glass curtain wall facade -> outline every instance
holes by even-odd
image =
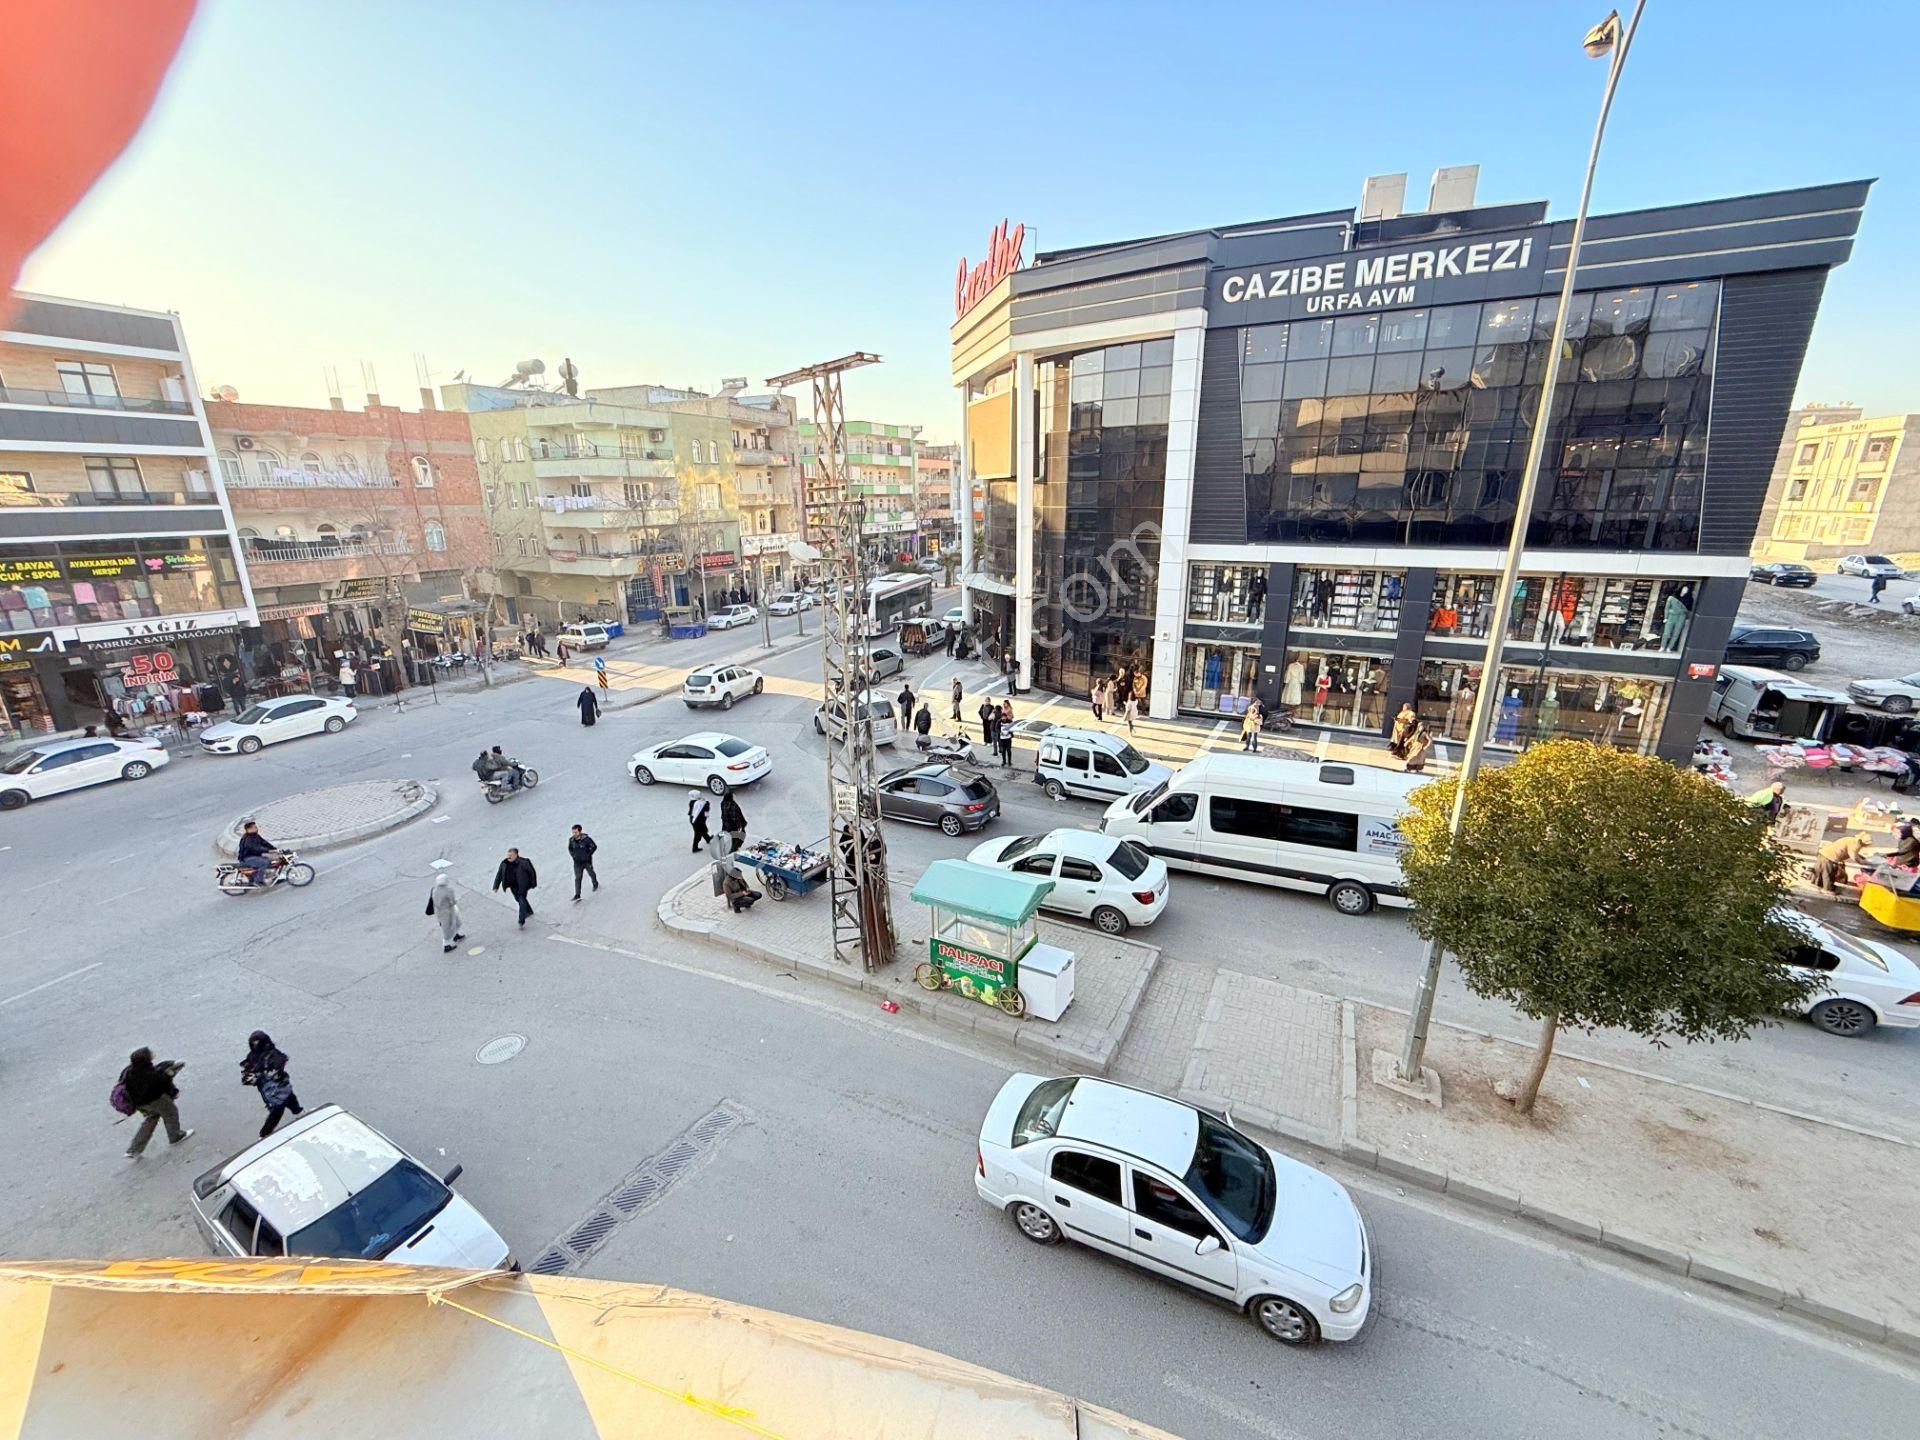
[[[1558,298],[1549,296],[1242,327],[1240,351],[1242,447],[1249,541],[1491,546],[1506,544],[1542,381]],[[1574,299],[1550,424],[1545,467],[1526,543],[1535,547],[1686,551],[1698,543],[1719,284],[1703,281],[1578,294]]]
[[[1096,680],[1131,672],[1137,693],[1150,671],[1165,478],[1173,341],[1163,339],[1107,347],[1043,361],[1036,366],[1037,407],[1034,526],[1034,675],[1038,686],[1082,697]],[[995,549],[996,511],[990,487],[987,518],[988,550]]]

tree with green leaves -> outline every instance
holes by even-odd
[[[1415,929],[1453,954],[1471,991],[1507,1001],[1542,1027],[1530,1070],[1513,1099],[1520,1114],[1531,1112],[1560,1028],[1622,1027],[1655,1042],[1744,1038],[1755,1025],[1790,1016],[1819,980],[1778,962],[1793,937],[1772,913],[1783,899],[1791,861],[1767,839],[1766,818],[1705,777],[1662,761],[1576,740],[1536,743],[1510,765],[1481,771],[1469,784],[1460,834],[1449,834],[1457,778],[1441,779],[1414,792],[1400,827],[1408,845],[1402,859]]]

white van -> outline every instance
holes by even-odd
[[[1705,713],[1706,723],[1716,725],[1728,738],[1825,740],[1831,737],[1835,726],[1852,702],[1847,694],[1765,668],[1731,665],[1722,665]]]
[[[861,691],[859,703],[864,709],[868,720],[872,727],[873,743],[877,746],[892,745],[897,738],[899,730],[896,701],[878,690]],[[816,734],[824,735],[826,703],[822,702],[816,708],[812,721]]]
[[[1325,894],[1343,915],[1364,915],[1379,902],[1406,906],[1399,856],[1405,844],[1396,826],[1408,796],[1426,777],[1349,764],[1299,761],[1241,753],[1203,754],[1164,785],[1114,802],[1102,816],[1102,832],[1136,840],[1174,868]]]
[[[1167,767],[1145,757],[1122,738],[1101,731],[1050,726],[1039,735],[1034,780],[1053,799],[1069,794],[1107,801],[1165,784],[1174,773]]]

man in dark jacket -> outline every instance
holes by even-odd
[[[930,734],[932,727],[932,716],[928,705],[924,700],[913,718],[913,725],[917,736],[916,745],[924,751],[930,747]]]
[[[572,859],[575,885],[574,902],[581,901],[581,884],[583,877],[590,878],[596,892],[600,887],[593,863],[593,857],[597,849],[597,843],[585,833],[582,826],[576,824],[572,828],[568,844],[569,853]]]
[[[903,679],[902,689],[896,699],[899,709],[900,723],[903,728],[912,722],[914,714],[914,695],[910,682]]]
[[[982,732],[982,743],[991,749],[996,744],[996,733],[999,720],[999,709],[990,698],[984,698],[978,711]]]
[[[258,832],[256,823],[250,820],[245,822],[237,851],[237,861],[247,872],[252,883],[258,885],[263,884],[276,847]]]
[[[126,1152],[128,1158],[139,1159],[157,1126],[164,1121],[170,1144],[180,1144],[195,1132],[181,1127],[176,1104],[178,1092],[173,1079],[184,1062],[154,1062],[151,1049],[142,1047],[130,1053],[130,1063],[119,1075],[119,1084],[124,1086],[128,1100],[143,1119]]]
[[[523,929],[527,918],[533,913],[527,897],[530,891],[537,886],[537,878],[533,864],[514,847],[510,847],[497,869],[492,888],[496,892],[505,890],[513,895],[518,907],[518,924]]]

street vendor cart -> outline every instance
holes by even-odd
[[[659,623],[667,639],[701,638],[708,632],[704,614],[697,607],[677,606],[665,609],[661,614]]]
[[[829,855],[826,838],[822,837],[810,846],[791,845],[772,839],[750,840],[729,859],[759,871],[768,896],[782,902],[789,894],[804,895],[826,881]]]
[[[1054,882],[949,858],[932,864],[912,889],[911,898],[932,908],[928,959],[916,967],[915,980],[932,992],[949,988],[1018,1017],[1031,1013],[1039,1019],[1057,1019],[1072,1001],[1073,953],[1039,942],[1035,914]]]

